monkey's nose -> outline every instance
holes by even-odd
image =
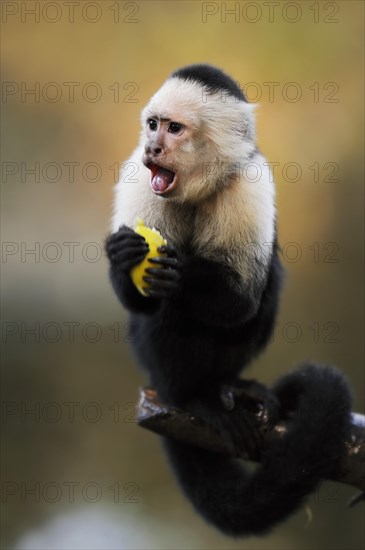
[[[159,145],[154,146],[148,145],[145,147],[145,151],[147,155],[152,154],[156,156],[158,156],[163,152],[163,148]]]

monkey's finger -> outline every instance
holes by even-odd
[[[244,421],[247,427],[247,432],[252,436],[248,438],[250,444],[251,452],[256,453],[258,448],[261,446],[263,438],[262,432],[259,429],[256,420],[249,412],[245,417]]]
[[[134,237],[132,236],[137,236],[141,237],[141,235],[130,228],[126,226],[121,226],[117,231],[113,232],[109,235],[109,238],[124,236],[129,236]]]
[[[130,257],[121,257],[118,261],[114,261],[112,262],[112,266],[122,271],[126,271],[127,272],[137,265],[142,262],[145,257],[144,253],[143,255],[136,256]]]
[[[156,258],[149,258],[148,261],[154,264],[158,264],[166,267],[177,268],[179,267],[179,263],[176,258],[172,258],[158,257]]]
[[[107,254],[110,260],[113,261],[117,260],[124,256],[138,256],[142,254],[147,255],[149,248],[143,245],[131,245],[126,247],[122,246],[120,247],[116,247],[107,251]]]
[[[143,280],[149,284],[149,288],[156,290],[159,289],[175,289],[177,285],[176,286],[176,281],[168,280],[159,280],[149,277],[143,277]]]
[[[109,239],[106,244],[107,244],[107,249],[110,250],[114,250],[116,247],[132,245],[137,244],[144,244],[148,246],[145,240],[142,236],[135,234],[135,237],[134,235],[130,235],[122,236],[118,235],[114,237]]]
[[[119,241],[121,237],[122,236],[118,233],[113,233],[107,236],[105,243],[107,247]]]
[[[123,261],[127,259],[138,258],[136,257],[142,256],[142,260],[148,252],[148,248],[143,247],[139,246],[130,246],[125,248],[117,249],[113,252],[109,253],[109,259],[113,262]]]
[[[131,228],[130,227],[125,225],[124,223],[123,225],[119,226],[118,232],[124,231],[127,232],[132,233],[132,234],[136,232]]]
[[[138,247],[142,248],[144,247],[148,249],[149,249],[149,245],[143,240],[139,240],[131,239],[127,239],[118,241],[110,243],[107,249],[108,251],[113,252],[119,249],[124,249],[128,247]]]
[[[142,253],[146,255],[150,248],[142,243],[129,243],[125,247],[124,244],[118,246],[110,247],[106,249],[106,253],[109,259],[112,261],[121,254],[130,254],[135,256],[142,254]]]
[[[114,233],[111,235],[115,235],[117,237],[136,237],[145,238],[143,237],[133,229],[125,225],[121,225],[118,230]]]
[[[231,427],[231,435],[236,448],[241,451],[244,450],[251,457],[257,457],[258,450],[262,444],[262,435],[257,426],[249,413],[241,415],[239,427],[237,425],[235,429]]]
[[[266,430],[270,430],[274,427],[277,422],[279,418],[279,413],[277,404],[274,400],[270,400],[263,403],[262,408],[259,414],[261,422],[263,423],[263,428]]]
[[[247,452],[249,456],[256,456],[262,444],[262,434],[259,429],[256,416],[247,410],[242,404],[236,403],[234,410],[225,414],[226,420],[233,443],[236,449]]]
[[[166,254],[170,257],[175,257],[177,256],[177,252],[175,248],[171,246],[167,245],[163,245],[158,247],[158,252]]]
[[[110,234],[107,238],[107,240],[111,240],[114,239],[119,238],[122,236],[133,236],[138,234],[131,229],[125,226],[121,226],[117,231]]]
[[[131,259],[123,261],[124,262],[116,263],[112,264],[111,268],[127,274],[139,263],[143,260],[143,257],[141,261],[141,259]]]
[[[151,275],[154,279],[175,280],[180,280],[181,276],[179,272],[174,269],[170,269],[168,268],[164,269],[160,268],[146,268],[145,271],[147,274],[147,276]]]

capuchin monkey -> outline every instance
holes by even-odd
[[[288,421],[289,429],[279,442],[262,453],[260,466],[252,474],[245,470],[242,460],[225,457],[166,438],[164,442],[172,466],[184,492],[201,515],[224,533],[235,536],[264,534],[300,507],[305,496],[314,489],[322,477],[330,477],[344,452],[350,424],[351,397],[347,382],[333,367],[307,364],[282,377],[270,391],[257,382],[240,379],[239,374],[266,346],[272,334],[278,306],[282,275],[276,229],[275,190],[269,166],[256,144],[254,105],[249,103],[240,87],[222,71],[210,65],[193,65],[179,69],[170,76],[142,111],[142,130],[139,145],[123,168],[116,192],[112,229],[106,245],[112,285],[122,304],[131,314],[131,340],[139,363],[148,371],[151,383],[164,403],[182,408],[219,430],[232,449],[256,453],[259,433],[252,410],[260,412],[262,421],[268,430],[280,418]],[[130,270],[144,259],[149,248],[144,238],[133,231],[136,218],[142,218],[147,226],[157,228],[168,243],[158,249],[163,255],[152,259],[145,278],[145,297],[132,284]]]

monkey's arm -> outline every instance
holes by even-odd
[[[197,257],[184,257],[172,247],[162,247],[158,250],[169,249],[169,257],[161,257],[150,259],[151,268],[146,269],[149,286],[146,290],[148,296],[161,300],[167,300],[188,320],[196,321],[206,325],[227,328],[241,324],[256,314],[259,304],[259,299],[254,296],[253,292],[245,291],[237,274],[229,268],[217,262]],[[157,263],[161,267],[155,267]]]
[[[187,260],[184,267],[181,294],[181,303],[185,313],[193,318],[206,324],[227,327],[241,324],[246,320],[252,317],[258,309],[259,301],[251,292],[245,292],[239,277],[232,269],[217,262],[201,258],[192,258]]]
[[[271,317],[276,310],[282,277],[282,269],[275,250],[268,269],[265,286],[255,285],[247,285],[240,276],[227,266],[213,261],[201,258],[193,258],[187,261],[183,275],[181,301],[186,314],[199,321],[209,325],[224,327],[228,328],[241,325],[257,318],[258,311],[263,314],[259,316],[265,324],[265,318]]]
[[[151,268],[147,270],[145,279],[149,284],[146,290],[148,297],[143,297],[137,290],[131,280],[129,273],[131,268],[143,260],[149,247],[142,237],[126,226],[122,227],[108,238],[106,248],[110,263],[110,275],[113,287],[122,304],[130,311],[136,313],[153,313],[157,311],[163,299],[172,300],[183,315],[198,322],[211,326],[228,328],[241,325],[257,318],[263,326],[257,326],[257,320],[252,328],[259,334],[266,331],[267,321],[271,319],[276,309],[282,274],[280,263],[275,248],[269,267],[265,289],[256,285],[257,289],[253,290],[254,286],[246,284],[235,271],[222,263],[195,256],[185,256],[173,247],[160,247],[165,256],[150,260]],[[259,309],[262,315],[257,315]]]
[[[267,271],[265,282],[261,284],[253,282],[244,281],[241,276],[228,266],[221,263],[196,256],[186,256],[172,246],[159,248],[165,252],[165,257],[160,257],[149,260],[154,267],[148,269],[150,286],[147,290],[148,295],[160,300],[166,299],[173,305],[188,322],[195,322],[212,327],[229,329],[247,324],[247,330],[259,334],[266,333],[274,317],[277,306],[282,277],[282,270],[275,245]],[[166,269],[154,268],[155,264],[162,266]]]

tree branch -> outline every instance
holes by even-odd
[[[178,440],[189,445],[196,446],[209,451],[234,457],[233,450],[229,449],[220,433],[213,429],[198,418],[180,409],[169,407],[159,402],[156,391],[151,388],[140,389],[140,398],[138,408],[138,422],[140,426],[162,435]],[[365,416],[353,412],[352,419],[351,439],[347,442],[347,451],[341,462],[338,472],[331,480],[349,484],[365,492]],[[288,430],[285,422],[279,422],[269,431],[263,429],[259,424],[258,429],[262,432],[263,449],[271,446]],[[243,451],[242,458],[248,459],[253,458]]]

